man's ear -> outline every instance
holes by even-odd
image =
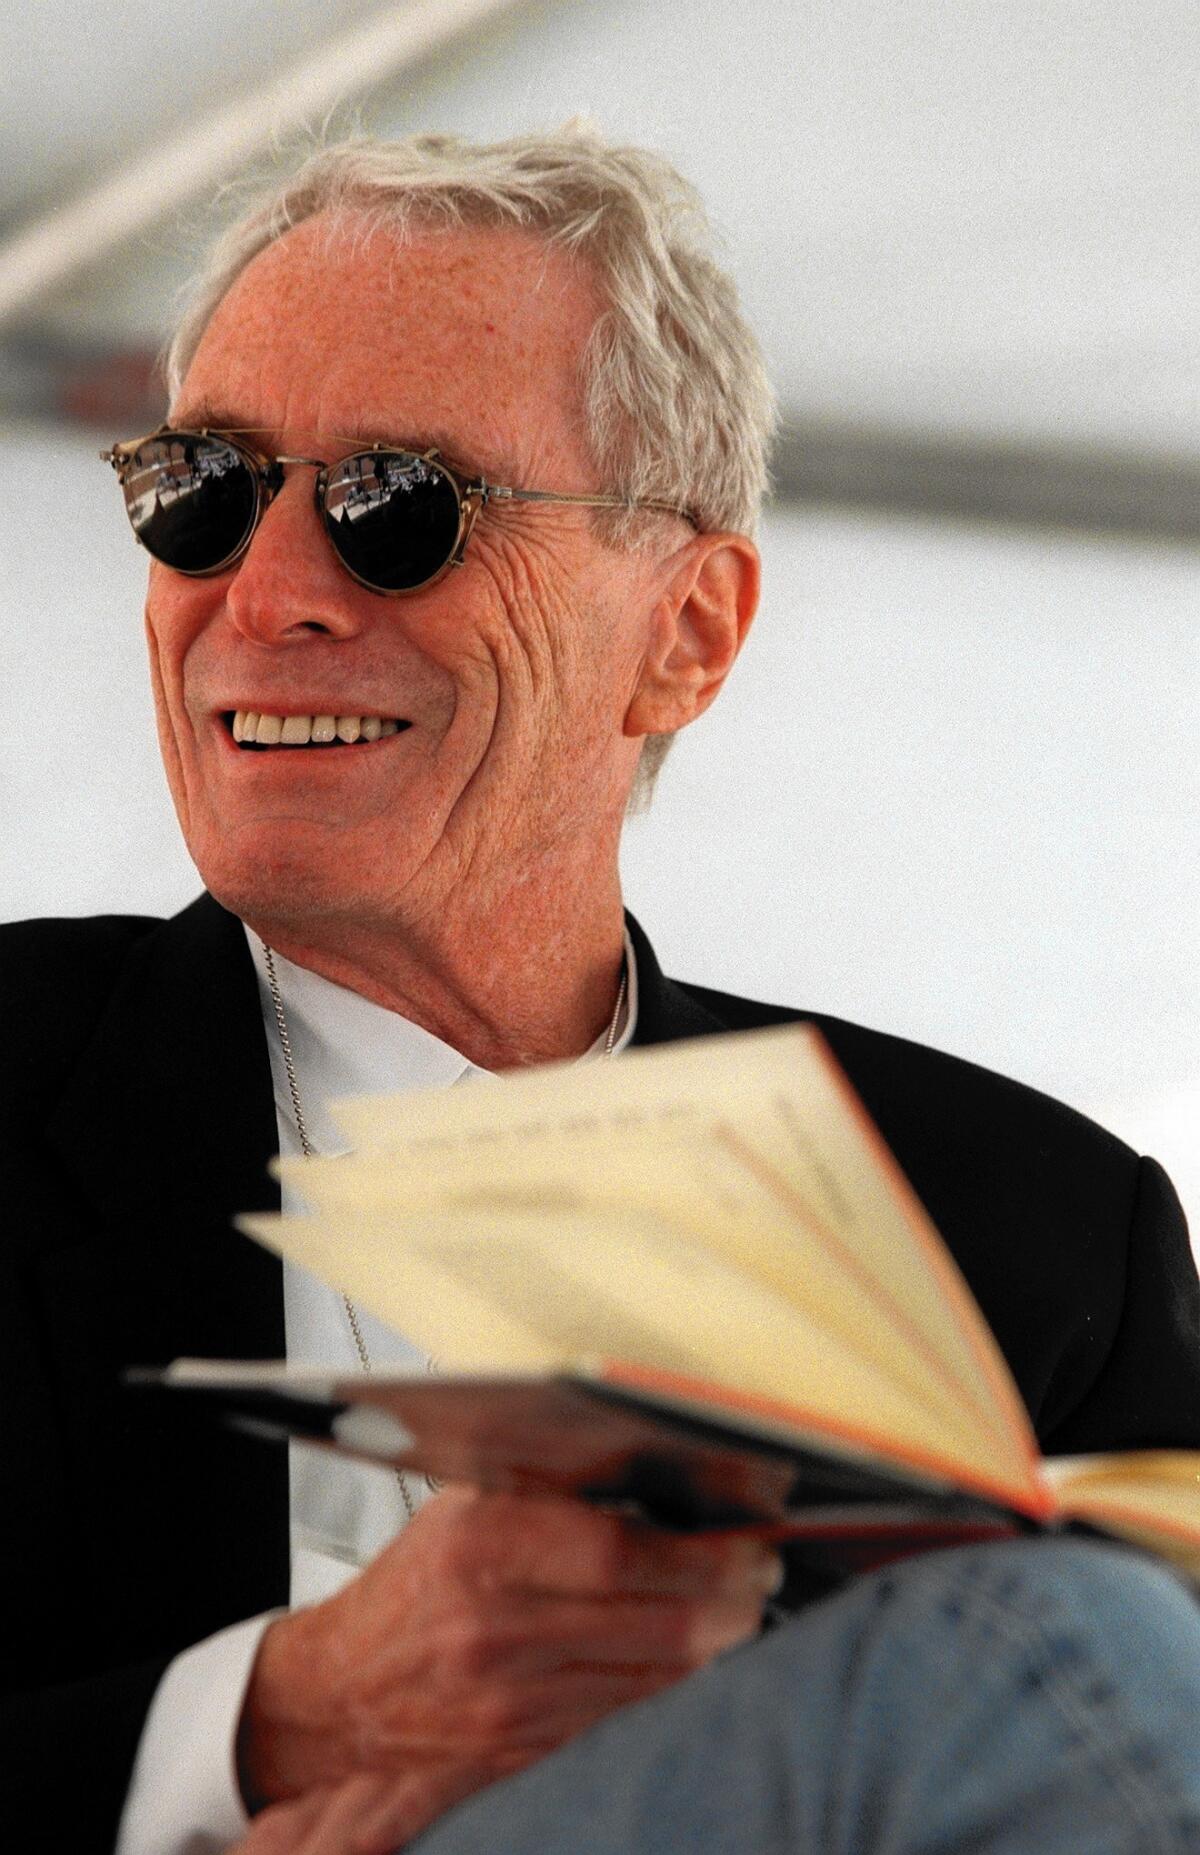
[[[623,727],[627,737],[676,732],[705,710],[718,693],[744,641],[758,604],[761,558],[749,537],[733,533],[699,534],[676,556],[669,579],[653,609],[651,637]]]

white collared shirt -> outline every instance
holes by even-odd
[[[234,1625],[175,1657],[159,1685],[142,1732],[115,1855],[215,1855],[246,1832],[248,1821],[237,1784],[234,1740],[250,1670],[272,1613]],[[311,1147],[327,1156],[347,1150],[327,1103],[347,1096],[454,1086],[485,1073],[435,1036],[396,1014],[274,954],[300,1100]],[[318,1602],[340,1588],[396,1534],[407,1518],[399,1484],[391,1471],[289,1446],[291,1606]],[[286,1358],[362,1369],[342,1297],[305,1271],[284,1263]],[[260,941],[246,932],[255,964],[271,1062],[280,1153],[302,1152]],[[426,1364],[416,1347],[360,1309],[355,1310],[373,1368]],[[633,946],[626,934],[627,994],[612,1054],[624,1049],[632,1037],[637,1015],[637,975]],[[409,1474],[406,1482],[415,1508],[429,1495],[422,1478]],[[290,1213],[304,1208],[285,1186],[282,1209]],[[603,1052],[606,1032],[586,1056]]]

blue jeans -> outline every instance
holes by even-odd
[[[410,1848],[426,1855],[801,1855],[1200,1855],[1200,1604],[1161,1566],[1120,1548],[1069,1539],[1045,1539],[937,1552],[855,1581],[760,1640],[732,1652],[662,1696],[630,1707],[522,1774],[491,1787],[444,1817]]]

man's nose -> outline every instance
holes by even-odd
[[[226,593],[226,609],[235,626],[252,642],[274,646],[301,641],[315,634],[338,638],[351,637],[363,628],[363,603],[369,597],[338,564],[324,531],[314,500],[314,471],[307,466],[289,468],[282,486],[267,507]]]

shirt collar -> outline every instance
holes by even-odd
[[[311,1141],[317,1152],[328,1154],[346,1150],[344,1139],[327,1106],[342,1097],[452,1086],[485,1073],[454,1048],[406,1018],[274,953],[274,963],[284,1006],[298,1090]],[[260,939],[247,928],[246,935],[255,967],[270,1056],[275,1098],[282,1126],[295,1123],[290,1091]],[[628,979],[625,1004],[612,1054],[622,1052],[634,1034],[637,1012],[636,952],[626,931],[625,954]],[[607,1028],[581,1060],[603,1053]]]

